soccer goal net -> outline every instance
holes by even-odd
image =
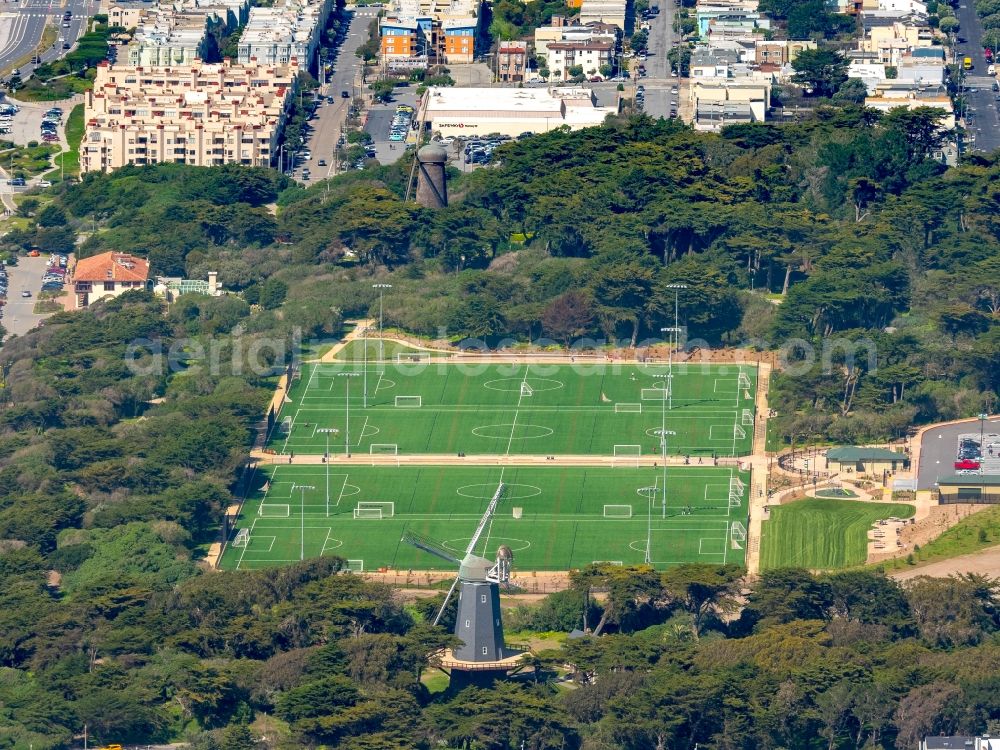
[[[733,522],[731,525],[731,538],[733,542],[743,542],[746,540],[747,532],[745,525],[741,522]]]
[[[753,425],[754,421],[753,414],[750,409],[743,409],[741,418],[743,426],[749,426]]]
[[[386,444],[374,443],[370,445],[370,456],[372,457],[373,461],[372,465],[375,465],[375,456],[390,456],[395,457],[395,461],[397,466],[399,465],[398,454],[398,444]]]
[[[738,387],[742,389],[751,389],[751,382],[746,373],[740,372],[738,376]]]
[[[605,518],[627,519],[632,517],[632,506],[625,504],[605,504],[603,507],[603,514]]]
[[[422,396],[395,396],[395,406],[399,408],[418,408],[422,407]]]
[[[656,401],[663,401],[667,400],[668,394],[668,390],[665,388],[642,388],[640,394],[641,400],[645,401],[649,400]]]
[[[394,516],[394,502],[370,501],[359,501],[353,512],[353,517],[356,519],[380,520],[384,518],[389,518]]]
[[[738,424],[734,424],[734,429],[733,431],[734,439],[746,439],[746,433],[742,426]]]
[[[292,427],[292,417],[288,416],[283,418],[280,424],[280,431],[286,435],[290,434]]]
[[[258,511],[258,515],[265,518],[282,518],[289,517],[290,513],[290,508],[289,504],[280,504],[274,503],[264,504],[262,503]]]
[[[615,403],[615,413],[641,413],[642,409],[641,403]]]
[[[638,466],[641,454],[641,445],[619,444],[613,445],[613,465],[628,464]]]
[[[250,538],[250,529],[245,528],[238,531],[232,543],[232,546],[242,548],[248,545]]]
[[[364,563],[363,559],[346,559],[346,571],[352,573],[360,573],[364,572]]]
[[[424,352],[399,352],[401,353],[396,353],[394,359],[396,363],[401,363],[424,362],[430,360],[430,353]]]
[[[533,396],[533,389],[530,384],[522,381],[520,385],[520,395],[523,397],[528,397]]]
[[[745,487],[743,482],[737,477],[732,477],[730,480],[729,491],[729,507],[739,507],[742,503],[743,497],[745,493]]]

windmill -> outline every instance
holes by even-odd
[[[509,583],[513,556],[511,549],[505,545],[498,546],[495,562],[479,556],[473,552],[494,515],[505,490],[504,484],[500,482],[466,549],[464,557],[460,558],[441,544],[410,531],[404,532],[403,541],[458,566],[458,573],[434,621],[435,626],[440,621],[453,593],[458,589],[458,604],[454,634],[463,644],[454,650],[447,650],[435,660],[439,667],[451,670],[452,685],[491,681],[501,674],[520,668],[525,651],[505,644],[499,598],[499,587]]]

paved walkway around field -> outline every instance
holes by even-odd
[[[901,580],[909,580],[920,576],[945,577],[953,575],[970,573],[984,575],[992,577],[1000,577],[1000,545],[976,552],[912,567],[890,573],[891,577]]]

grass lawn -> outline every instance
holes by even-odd
[[[389,362],[384,364],[338,363],[303,365],[283,407],[268,447],[280,453],[319,454],[326,450],[325,428],[338,431],[329,441],[333,451],[369,453],[373,445],[390,446],[402,454],[439,453],[549,455],[659,455],[659,430],[666,426],[668,452],[702,457],[747,455],[752,447],[755,368],[749,367],[694,365],[674,365],[671,404],[666,403],[668,367],[663,364],[583,363],[570,365],[437,363],[418,361]]]
[[[874,522],[891,516],[905,518],[913,515],[914,507],[907,504],[886,504],[844,500],[808,499],[771,508],[770,519],[764,522],[761,546],[761,568],[768,569],[787,567],[801,567],[811,569],[835,569],[864,563],[867,556],[867,533]]]
[[[51,164],[51,157],[59,152],[62,148],[57,144],[48,144],[40,143],[33,146],[19,146],[0,152],[0,163],[12,175],[29,177],[42,172],[50,168]]]
[[[462,554],[482,514],[501,480],[507,491],[478,552],[493,556],[499,544],[509,544],[515,555],[515,567],[520,570],[565,570],[601,560],[635,564],[644,562],[648,529],[651,560],[658,568],[685,562],[744,563],[744,549],[731,541],[732,524],[746,525],[748,475],[729,468],[703,467],[670,468],[663,493],[662,468],[630,468],[450,466],[366,466],[360,465],[271,465],[259,475],[260,490],[246,501],[236,528],[250,530],[249,543],[244,547],[228,546],[221,563],[224,569],[254,569],[330,554],[353,560],[355,569],[369,570],[387,566],[402,570],[451,570],[450,563],[399,541],[407,529],[435,540]],[[521,517],[516,519],[513,508],[521,508]],[[738,503],[731,506],[731,489]]]
[[[1000,506],[991,506],[963,519],[940,536],[912,553],[914,562],[931,562],[979,551],[1000,544]],[[906,558],[899,558],[878,564],[886,570],[910,568]]]
[[[67,119],[65,135],[69,146],[69,151],[62,152],[55,159],[56,168],[50,171],[46,176],[50,181],[55,182],[59,181],[64,173],[67,176],[78,176],[80,171],[79,158],[79,148],[84,135],[85,126],[84,119],[84,104],[79,104],[72,109]]]
[[[415,353],[423,350],[393,341],[381,341],[377,338],[355,340],[351,341],[334,357],[339,361],[362,362],[365,358],[367,348],[367,359],[371,362],[378,360],[383,356],[387,359],[394,359],[397,354]],[[433,354],[437,356],[443,356],[438,353]]]

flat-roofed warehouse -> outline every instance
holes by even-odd
[[[618,100],[613,107],[600,107],[591,89],[580,87],[530,88],[472,88],[430,87],[421,101],[420,117],[432,132],[442,136],[471,137],[499,134],[514,137],[526,132],[539,133],[566,126],[573,130],[601,125],[608,115],[618,113]]]

